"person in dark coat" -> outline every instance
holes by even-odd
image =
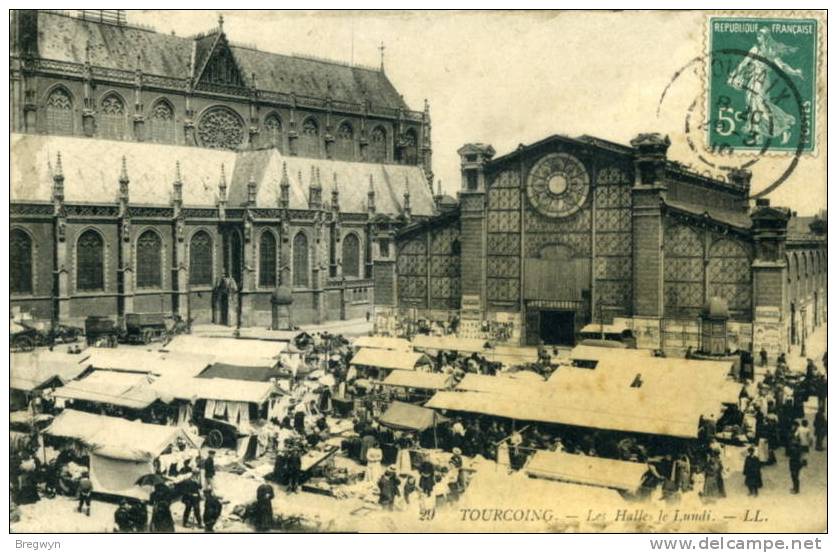
[[[419,487],[425,495],[430,496],[433,490],[435,484],[434,467],[429,461],[424,461],[420,467],[420,472]]]
[[[130,507],[127,500],[123,499],[120,503],[114,514],[114,520],[117,526],[118,532],[124,533],[133,532],[133,524]]]
[[[305,412],[300,408],[294,413],[293,420],[293,427],[296,432],[300,434],[305,434]]]
[[[800,491],[800,472],[804,465],[803,462],[803,458],[802,449],[796,440],[792,440],[787,448],[787,452],[789,465],[789,469],[792,482],[792,489],[790,490],[792,494],[798,494]]]
[[[398,478],[394,467],[390,466],[380,478],[377,483],[379,490],[379,502],[384,509],[391,510],[394,508],[395,498],[400,495],[399,486],[400,488],[400,480]]]
[[[723,475],[723,466],[719,455],[716,451],[712,451],[704,469],[704,473],[705,477],[702,497],[705,501],[709,502],[713,501],[717,498],[722,498],[726,496]]]
[[[129,513],[132,529],[135,532],[145,532],[148,522],[148,514],[146,505],[142,501],[135,499],[129,499]]]
[[[174,532],[174,523],[170,508],[170,500],[168,494],[165,496],[160,496],[153,504],[152,514],[150,526],[150,531],[157,533],[169,533]]]
[[[287,454],[286,463],[286,467],[288,483],[288,492],[296,493],[301,483],[302,478],[301,461],[301,452],[299,446],[293,446]]]
[[[274,523],[272,501],[274,497],[274,489],[270,484],[264,483],[257,488],[256,495],[256,503],[255,524],[257,531],[268,531],[272,529]]]
[[[827,435],[827,421],[824,408],[820,406],[817,411],[814,420],[815,449],[818,451],[823,451],[823,441]]]
[[[753,446],[748,447],[748,454],[744,461],[743,472],[745,479],[745,484],[748,490],[748,495],[753,496],[758,496],[759,489],[763,486],[762,475],[761,462],[757,455]]]
[[[216,473],[215,464],[215,451],[210,450],[208,456],[204,461],[203,467],[204,471],[204,477],[206,484],[210,484]]]
[[[218,497],[213,492],[211,488],[207,488],[204,494],[205,498],[204,505],[204,515],[203,519],[205,532],[210,533],[214,532],[214,527],[222,512],[222,505]]]
[[[194,512],[195,519],[198,529],[202,527],[201,511],[200,506],[200,492],[199,475],[196,471],[192,476],[181,484],[182,501],[184,505],[184,509],[182,523],[187,529],[190,525],[190,515]]]

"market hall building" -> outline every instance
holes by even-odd
[[[429,109],[411,111],[385,74],[384,66],[369,68],[267,52],[229,42],[220,18],[218,28],[187,38],[129,25],[122,10],[90,10],[72,14],[30,10],[11,11],[11,185],[10,274],[12,311],[37,321],[81,324],[88,315],[119,317],[132,312],[176,313],[196,321],[265,326],[271,323],[271,299],[279,286],[284,301],[290,294],[295,324],[366,316],[373,303],[373,264],[380,242],[386,254],[394,224],[433,214]]]
[[[773,355],[803,341],[813,328],[824,323],[826,312],[826,225],[823,219],[801,218],[764,200],[750,201],[750,174],[743,170],[731,172],[727,180],[708,179],[667,158],[668,137],[644,133],[626,146],[586,136],[572,138],[555,135],[497,158],[490,144],[467,144],[460,149],[462,182],[458,204],[427,220],[416,221],[398,231],[397,254],[390,271],[376,271],[376,296],[379,329],[389,331],[405,319],[423,318],[433,321],[460,319],[459,335],[522,344],[572,344],[582,326],[594,321],[632,330],[639,347],[673,349],[701,346],[702,317],[720,321],[711,332],[722,334],[725,349],[765,349]]]

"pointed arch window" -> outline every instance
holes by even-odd
[[[31,294],[33,291],[33,245],[30,236],[25,232],[19,229],[13,229],[10,235],[10,285],[12,294]]]
[[[212,239],[206,231],[198,231],[192,238],[190,242],[189,260],[190,266],[190,284],[197,285],[211,285],[213,278],[213,249]]]
[[[104,241],[99,233],[91,229],[84,232],[80,237],[77,243],[76,269],[77,273],[77,290],[94,291],[104,289]]]
[[[105,96],[101,101],[99,121],[100,136],[104,138],[111,139],[121,140],[125,137],[126,129],[126,116],[125,105],[123,101],[118,95],[112,93]]]
[[[277,280],[277,242],[275,237],[272,232],[266,230],[262,234],[259,243],[259,286],[266,287],[272,287],[276,286]]]
[[[45,106],[45,111],[46,131],[49,134],[66,135],[72,135],[74,130],[73,112],[73,102],[69,92],[65,89],[60,87],[53,90],[48,97]]]
[[[320,143],[319,126],[315,119],[309,118],[304,121],[302,126],[300,155],[303,157],[308,157],[315,158],[320,156]]]
[[[150,229],[141,234],[137,242],[136,268],[137,274],[137,288],[158,288],[162,287],[162,241],[159,235]]]
[[[347,277],[352,277],[356,278],[360,276],[360,243],[356,234],[352,233],[345,236],[342,243],[342,259],[343,275]]]
[[[283,143],[282,124],[280,118],[275,114],[271,114],[265,119],[264,128],[264,133],[265,144],[270,147],[278,149],[281,153],[283,150]]]
[[[376,127],[372,132],[369,148],[369,161],[376,163],[385,163],[387,160],[387,134],[384,128],[380,127]]]
[[[293,243],[293,282],[294,286],[303,287],[309,286],[309,256],[307,236],[302,231],[295,236]]]
[[[354,160],[354,131],[352,125],[347,122],[343,122],[338,129],[336,139],[336,158],[342,160]]]
[[[409,129],[405,133],[401,143],[400,156],[400,162],[403,164],[412,165],[416,165],[418,161],[417,136],[413,129]]]
[[[175,122],[174,111],[170,103],[164,100],[158,100],[151,109],[149,121],[151,141],[158,143],[165,143],[170,144],[175,142]]]

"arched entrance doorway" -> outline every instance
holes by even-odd
[[[576,333],[589,319],[590,259],[577,257],[570,246],[559,243],[543,245],[537,256],[525,260],[524,298],[526,302],[526,343],[534,346],[541,342],[551,345],[574,345]]]
[[[243,260],[243,241],[239,229],[231,226],[222,229],[223,249],[223,273],[214,290],[214,321],[218,324],[229,326],[237,325],[240,320],[240,303],[239,292],[242,286]]]

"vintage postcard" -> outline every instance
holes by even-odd
[[[647,533],[826,532],[827,386],[826,15],[824,11],[188,11],[27,9],[10,11],[10,529],[12,533],[524,532]]]

